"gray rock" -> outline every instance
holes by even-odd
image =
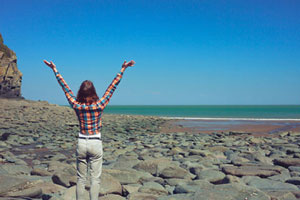
[[[258,177],[243,177],[243,179],[242,179],[247,185],[252,186],[258,189],[265,191],[298,191],[298,187],[292,184],[280,182],[281,181],[275,181],[267,179],[263,179]]]
[[[44,169],[38,168],[34,168],[30,173],[31,175],[46,176],[50,176],[53,174]]]
[[[100,192],[99,190],[100,195],[113,194],[117,194],[121,195],[122,193],[122,187],[120,183],[117,179],[106,173],[102,173],[101,178],[101,183]]]
[[[222,183],[225,177],[225,174],[219,171],[215,170],[203,170],[202,172],[201,170],[199,174],[198,172],[196,179],[205,180],[206,180],[211,183],[215,184]]]
[[[142,177],[140,180],[140,182],[144,184],[144,183],[149,182],[156,182],[162,185],[164,185],[165,181],[166,180],[160,177],[156,177],[152,176],[153,177]]]
[[[194,200],[194,195],[192,194],[172,194],[174,195],[170,195],[162,197],[158,197],[157,200]]]
[[[211,155],[213,154],[209,151],[205,150],[194,149],[190,149],[189,151],[189,155],[199,155],[203,157],[208,157],[206,156]]]
[[[37,198],[41,196],[42,194],[42,190],[39,184],[42,181],[35,182],[28,180],[30,179],[25,178],[21,178],[12,176],[8,176],[0,175],[0,186],[1,184],[0,191],[0,196],[11,197],[20,197],[33,198]]]
[[[136,165],[141,161],[136,158],[138,157],[132,156],[123,156],[119,158],[118,158],[116,162],[111,166],[114,169],[126,169],[131,168]]]
[[[174,191],[175,187],[175,186],[166,185],[164,186],[168,193],[168,194],[172,195]]]
[[[112,194],[108,194],[108,195],[103,196],[98,199],[101,200],[125,200],[127,199],[119,195]]]
[[[200,188],[196,191],[194,195],[193,200],[217,200],[221,199],[232,200],[270,200],[269,196],[268,196],[264,193],[254,188],[235,183],[231,183],[233,184],[228,184],[216,185],[212,187],[204,189]]]
[[[295,185],[300,185],[300,177],[294,177],[292,178],[287,180],[284,182],[289,183]]]
[[[29,175],[31,170],[31,168],[26,165],[7,164],[1,164],[0,167],[0,172],[5,172],[6,174],[17,175]]]
[[[236,176],[228,175],[227,174],[224,180],[225,183],[241,183],[242,182],[240,178]]]
[[[40,182],[40,179],[38,182],[40,183],[36,184],[38,188],[39,187],[42,191],[42,194],[45,196],[50,195],[55,193],[56,194],[62,193],[66,188],[60,185],[52,183],[53,182],[44,181],[46,182]]]
[[[259,166],[243,166],[239,167],[233,166],[225,166],[227,167],[223,167],[222,170],[224,173],[236,176],[254,176],[267,177],[279,174],[281,170],[273,166],[265,167],[264,165],[263,167]]]
[[[123,193],[127,196],[129,194],[136,192],[138,192],[139,188],[143,185],[137,184],[130,184],[126,185],[123,185]]]
[[[195,172],[196,170],[199,171],[203,170],[204,167],[200,164],[199,163],[198,161],[194,162],[192,162],[188,160],[187,161],[183,161],[181,165],[181,167],[182,167],[190,171],[190,172],[196,174],[192,171],[194,170]]]
[[[76,198],[76,186],[73,186],[65,190],[61,197],[60,196],[60,200],[75,200]],[[88,191],[85,191],[84,196],[85,194],[85,196],[84,200],[88,200],[89,199],[89,195]]]
[[[168,192],[163,186],[158,183],[154,182],[147,182],[145,183],[144,183],[142,187],[139,188],[138,192],[144,193],[148,193],[153,194],[159,196],[163,196],[168,194]]]
[[[198,189],[202,188],[202,189],[206,190],[214,186],[210,183],[208,181],[202,180],[196,180],[198,181],[191,182],[180,184],[175,187],[174,194],[183,193],[195,193]]]
[[[28,188],[16,191],[11,191],[5,194],[5,196],[14,197],[25,197],[36,198],[41,197],[42,193],[42,189],[39,187],[31,187],[29,188]]]
[[[129,194],[127,198],[129,200],[157,200],[158,196],[156,195],[145,193],[136,192]]]
[[[286,180],[291,178],[291,176],[289,170],[285,169],[281,171],[281,174],[276,175],[268,177],[268,179],[272,180],[277,181],[285,182]]]
[[[53,183],[55,183],[61,185],[65,187],[70,187],[76,184],[77,180],[77,177],[76,176],[66,172],[56,172],[52,175],[52,179]]]
[[[161,171],[161,172],[159,176],[163,178],[175,178],[190,179],[195,178],[195,175],[192,174],[186,170],[180,167],[176,166],[169,166],[165,168]]]
[[[166,183],[167,184],[171,186],[176,186],[180,184],[187,184],[187,183],[192,181],[189,179],[181,179],[175,178],[172,178],[168,179],[164,179]]]
[[[297,200],[297,199],[293,193],[292,192],[280,191],[274,191],[270,192],[266,192],[267,195],[271,197],[271,200]]]
[[[289,170],[293,172],[293,171],[300,172],[300,166],[291,166],[287,168],[289,169]]]
[[[5,141],[6,141],[11,134],[11,132],[6,132],[2,134],[0,138],[0,140]]]
[[[0,188],[0,196],[2,196],[9,192],[13,190],[18,190],[18,188],[22,188],[29,183],[28,179],[15,177],[16,176],[0,175],[0,183],[1,187]]]
[[[72,165],[58,161],[50,161],[48,165],[48,171],[50,172],[54,172],[59,171],[57,172],[65,171],[69,171],[73,174],[76,175],[76,171],[75,167],[72,166]]]
[[[76,184],[77,180],[77,172],[74,166],[64,163],[56,161],[51,161],[49,164],[48,170],[49,172],[53,172],[52,179],[53,182],[57,184],[61,185],[65,187],[70,187]]]
[[[171,161],[169,159],[163,158],[160,158],[156,159],[146,160],[139,163],[133,167],[135,169],[145,171],[151,173],[153,175],[158,176],[160,172],[168,166],[170,165]]]
[[[132,184],[139,183],[139,180],[143,177],[152,177],[151,174],[145,172],[141,172],[134,170],[121,170],[107,169],[103,169],[103,172],[109,174],[115,178],[122,184]]]
[[[287,168],[291,166],[300,166],[300,158],[279,158],[277,159],[276,159],[273,161],[275,165],[279,165]]]

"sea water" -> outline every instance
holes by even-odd
[[[197,119],[203,119],[224,120],[228,119],[243,120],[296,120],[296,121],[300,120],[300,105],[149,105],[145,106],[137,105],[136,106],[132,105],[128,106],[120,105],[112,105],[106,107],[104,113],[119,114],[142,115],[167,117],[172,118]]]

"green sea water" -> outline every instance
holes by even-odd
[[[134,106],[122,106],[113,105],[106,107],[104,113],[119,114],[141,115],[158,116],[168,117],[191,118],[230,118],[239,119],[243,118],[256,119],[300,119],[300,105],[181,105],[167,105],[169,106],[164,105],[142,106],[138,105]]]

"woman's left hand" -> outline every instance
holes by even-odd
[[[135,63],[136,62],[132,60],[128,62],[126,62],[126,59],[122,65],[122,67],[126,68],[129,67],[133,67]]]
[[[56,65],[51,61],[49,62],[45,60],[44,59],[44,63],[52,69],[54,69],[52,70],[56,69]]]

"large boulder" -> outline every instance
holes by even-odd
[[[115,194],[121,195],[122,193],[122,186],[118,180],[109,174],[107,173],[102,173],[101,178],[101,183],[100,192],[99,190],[100,195]]]
[[[39,186],[39,182],[33,182],[28,179],[28,177],[26,178],[17,177],[10,175],[9,176],[5,175],[0,175],[0,197],[22,197],[37,198],[41,196],[42,194],[42,190]]]
[[[21,97],[21,91],[22,73],[18,70],[17,65],[17,59],[16,54],[5,45],[4,45],[2,36],[0,33],[0,97]]]
[[[26,165],[18,165],[7,163],[9,164],[2,164],[1,162],[0,169],[0,174],[7,175],[29,175],[31,170],[31,168]]]
[[[5,196],[5,194],[13,190],[18,190],[16,189],[22,188],[27,184],[28,180],[26,179],[15,177],[14,176],[0,175],[0,186],[1,184],[0,191],[0,196]]]
[[[62,169],[61,170],[57,169],[52,176],[52,180],[54,184],[55,183],[59,185],[61,185],[65,187],[70,187],[76,184],[77,180],[77,172],[74,166],[62,163],[61,164]],[[49,168],[48,170],[50,171],[51,164],[50,166],[49,164]]]

